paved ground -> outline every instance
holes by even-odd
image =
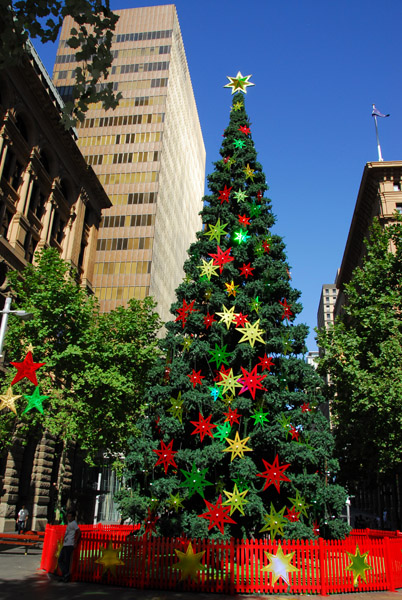
[[[30,550],[26,557],[22,548],[14,548],[0,551],[0,600],[77,600],[81,599],[86,600],[233,600],[233,596],[227,596],[214,594],[176,593],[147,590],[139,590],[130,588],[80,583],[71,583],[65,584],[50,580],[45,572],[39,570],[41,554],[41,550]],[[311,600],[365,600],[402,600],[402,589],[395,592],[380,592],[345,594],[334,594],[329,597],[311,596]],[[305,600],[306,596],[285,595],[258,595],[237,595],[235,600]]]

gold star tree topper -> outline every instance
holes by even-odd
[[[176,556],[179,560],[179,562],[172,565],[172,569],[176,569],[181,571],[180,581],[184,581],[187,577],[191,577],[191,579],[196,580],[198,571],[206,569],[206,566],[201,564],[201,560],[206,552],[204,551],[198,553],[194,553],[191,542],[190,541],[185,554],[179,550],[175,549]]]
[[[289,573],[301,570],[290,563],[295,553],[294,552],[284,555],[281,545],[279,543],[276,555],[265,551],[264,553],[270,561],[269,565],[263,567],[262,572],[272,572],[272,584],[273,586],[280,577],[290,586]]]
[[[252,75],[242,76],[241,72],[239,71],[236,76],[237,77],[233,77],[227,76],[230,82],[223,87],[232,89],[232,95],[238,92],[243,92],[244,94],[248,93],[246,88],[250,86],[254,86],[256,84],[251,83],[249,80]]]

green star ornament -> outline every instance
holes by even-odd
[[[265,344],[265,340],[260,336],[266,332],[259,328],[259,324],[260,320],[259,319],[253,324],[246,322],[244,328],[236,328],[236,330],[240,332],[242,336],[238,343],[242,343],[243,342],[248,341],[251,347],[254,347],[255,342],[260,342]]]
[[[257,411],[252,416],[252,417],[254,420],[254,424],[255,426],[259,424],[263,426],[264,424],[264,422],[268,422],[268,418],[267,417],[269,413],[263,413],[261,409]]]
[[[177,399],[170,397],[171,407],[166,411],[171,413],[174,418],[178,419],[181,424],[182,422],[182,416],[183,408],[182,408],[184,400],[181,397],[181,390],[178,394],[178,395]]]
[[[182,505],[183,498],[181,498],[179,494],[174,495],[170,494],[169,498],[168,503],[169,508],[173,509],[177,514],[180,508],[184,508],[183,503]]]
[[[246,142],[243,140],[239,139],[235,139],[233,143],[234,147],[237,148],[242,149],[244,147]]]
[[[256,298],[251,300],[249,304],[249,307],[252,312],[253,310],[258,314],[261,304],[261,300],[260,302],[258,295]]]
[[[193,342],[193,340],[189,337],[184,337],[182,341],[182,350],[183,352],[186,351],[188,352]]]
[[[262,207],[261,205],[258,205],[254,203],[249,203],[247,204],[250,215],[250,217],[258,217],[261,215]],[[262,252],[263,254],[265,252],[261,242],[261,246]]]
[[[286,507],[283,508],[277,512],[271,502],[270,509],[270,514],[264,515],[265,524],[261,530],[260,528],[260,532],[268,532],[273,540],[277,534],[283,536],[283,529],[284,525],[288,522],[284,515]]]
[[[215,362],[216,366],[218,369],[222,364],[229,365],[229,361],[232,357],[233,353],[226,351],[227,345],[220,347],[215,343],[215,350],[209,350],[208,352],[211,356],[208,362]]]
[[[229,422],[227,422],[227,421],[222,424],[218,424],[215,432],[212,437],[219,439],[218,440],[222,442],[226,440],[226,439],[229,435],[231,430],[231,426]]]
[[[207,472],[207,469],[201,470],[196,468],[194,463],[193,463],[191,472],[180,469],[185,478],[185,481],[180,483],[180,487],[186,487],[189,491],[188,498],[191,498],[192,494],[199,493],[204,499],[204,487],[209,486],[213,484],[205,479],[205,476]]]
[[[247,489],[240,492],[235,482],[234,488],[232,493],[224,490],[224,494],[227,496],[228,500],[223,503],[223,505],[230,505],[230,511],[229,515],[231,516],[233,512],[237,510],[244,516],[245,514],[243,505],[248,503],[245,497],[249,490]]]
[[[292,352],[291,336],[289,332],[286,332],[286,333],[282,335],[283,348],[283,352],[284,356],[286,356],[288,352]]]
[[[347,553],[352,562],[346,566],[346,570],[353,572],[353,578],[354,586],[357,587],[358,585],[358,578],[361,577],[364,582],[367,583],[366,576],[366,571],[373,570],[372,568],[366,561],[369,551],[365,552],[364,554],[360,554],[359,546],[356,546],[356,551],[355,555],[348,552]]]
[[[241,92],[245,94],[247,93],[247,87],[256,85],[249,81],[251,75],[246,76],[242,76],[241,72],[239,71],[236,76],[237,77],[233,77],[227,76],[230,82],[223,87],[227,88],[231,88],[232,95],[237,92]]]
[[[228,226],[228,223],[221,224],[220,222],[220,218],[219,217],[215,225],[209,225],[209,230],[203,234],[209,236],[210,241],[215,240],[213,239],[217,240],[217,243],[220,244],[221,236],[225,236],[229,233],[224,229]]]
[[[28,404],[22,414],[24,414],[35,407],[43,416],[44,413],[42,402],[50,396],[46,395],[41,395],[39,391],[39,386],[36,386],[33,394],[29,396],[30,395],[24,395],[24,399],[28,400]]]
[[[247,231],[241,230],[237,230],[239,231],[235,231],[233,235],[233,240],[239,244],[247,242],[250,238],[250,235],[248,235]]]
[[[231,167],[236,161],[233,157],[230,157],[224,164],[224,168],[229,171],[230,171]]]
[[[305,498],[300,495],[299,491],[296,490],[296,497],[294,498],[290,498],[289,496],[289,500],[292,504],[292,507],[295,508],[296,512],[300,512],[302,514],[306,517],[308,517],[307,510],[310,506],[310,505],[306,503]]]
[[[245,202],[248,197],[245,191],[240,190],[238,191],[233,193],[233,197],[239,202]]]

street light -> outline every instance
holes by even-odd
[[[23,310],[10,310],[11,302],[12,301],[11,297],[6,297],[4,307],[1,312],[2,316],[0,327],[0,359],[4,358],[2,353],[3,351],[4,341],[7,328],[8,319],[9,313],[14,314],[24,320],[28,320],[32,319],[33,315]]]

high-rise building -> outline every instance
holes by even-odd
[[[115,11],[119,16],[112,47],[114,59],[109,78],[116,92],[122,92],[123,98],[115,111],[106,111],[98,104],[91,106],[83,123],[78,126],[79,145],[89,164],[93,167],[114,205],[105,214],[98,241],[94,275],[95,292],[100,300],[102,310],[108,311],[134,297],[154,296],[158,303],[158,311],[163,320],[168,320],[170,304],[175,300],[174,292],[183,277],[183,266],[188,248],[202,224],[199,215],[204,187],[205,165],[205,150],[175,5],[164,5]],[[57,89],[65,100],[71,94],[74,77],[74,53],[65,43],[74,20],[67,18],[63,25],[53,76]]]
[[[337,289],[336,284],[324,284],[322,288],[317,316],[317,325],[319,329],[323,328],[328,329],[330,325],[334,324],[334,309],[337,297]]]

